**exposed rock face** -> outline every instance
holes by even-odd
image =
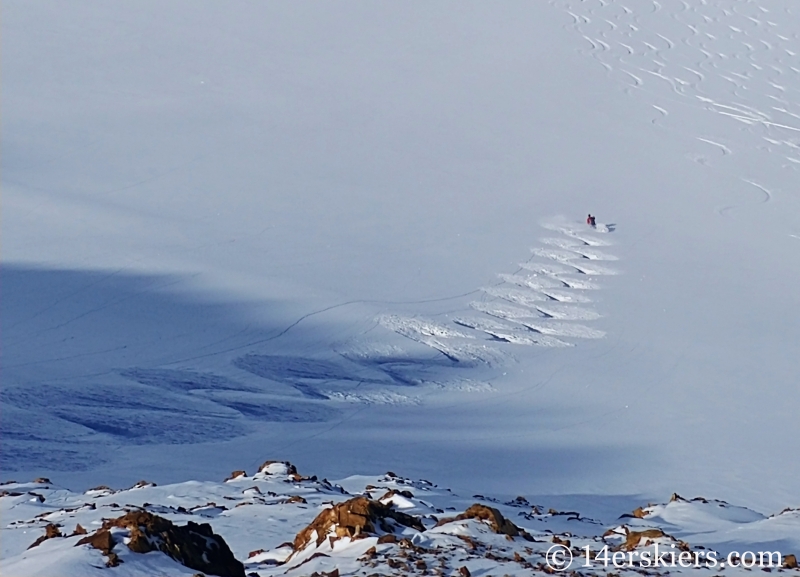
[[[389,505],[363,497],[356,497],[324,510],[304,529],[298,533],[294,540],[293,547],[295,552],[302,550],[316,537],[316,546],[320,545],[330,536],[336,538],[346,537],[355,538],[368,535],[376,535],[380,531],[391,534],[397,525],[413,528],[419,531],[425,531],[424,527],[418,519],[410,515],[395,510]]]
[[[237,471],[233,471],[229,477],[225,479],[226,482],[232,480],[236,479],[240,477],[245,477],[247,476],[246,471],[242,470],[235,470]]]
[[[798,562],[796,556],[793,554],[789,554],[784,557],[784,563],[783,567],[787,569],[798,569]]]
[[[280,461],[268,460],[259,467],[258,472],[267,475],[290,475],[288,476],[298,475],[298,471],[294,465],[287,461]]]
[[[61,537],[63,536],[58,526],[54,524],[48,524],[45,529],[45,535],[42,536],[36,539],[28,548],[29,549],[33,548],[39,545],[46,540],[57,537]]]
[[[76,546],[87,544],[100,551],[105,555],[109,555],[115,544],[115,542],[109,531],[104,529],[101,529],[92,534],[79,540]]]
[[[128,513],[121,517],[106,521],[101,529],[79,541],[77,545],[88,544],[100,550],[106,555],[113,555],[112,550],[115,544],[110,528],[116,527],[129,530],[130,538],[127,545],[131,551],[142,553],[160,551],[187,567],[200,571],[206,574],[222,577],[245,577],[243,564],[236,560],[222,537],[213,533],[210,525],[189,522],[184,526],[178,526],[166,519],[150,513],[140,511]]]
[[[446,518],[441,520],[436,524],[439,526],[452,522],[470,519],[474,519],[487,522],[494,532],[500,534],[504,534],[510,537],[521,536],[527,540],[533,539],[524,531],[508,520],[495,508],[476,503],[469,507],[464,513],[452,518]]]
[[[676,547],[682,551],[690,551],[690,546],[686,543],[676,539],[660,529],[647,529],[640,531],[632,531],[626,527],[623,527],[625,532],[625,540],[614,549],[617,551],[632,551],[641,546],[648,546],[657,539],[667,539],[674,542]],[[614,530],[605,532],[604,537],[615,534]]]

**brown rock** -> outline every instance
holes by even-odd
[[[247,475],[245,471],[243,470],[235,470],[237,471],[233,471],[229,477],[225,479],[225,482],[236,479],[236,478],[241,477],[246,477]]]
[[[634,510],[631,514],[632,517],[642,519],[646,517],[647,513],[642,507],[638,507],[638,508]]]
[[[307,503],[306,499],[305,499],[301,496],[297,495],[293,495],[286,500],[286,503],[303,503],[303,504]]]
[[[96,549],[100,550],[105,555],[109,555],[115,544],[115,543],[111,534],[107,529],[102,528],[94,533],[78,541],[75,546],[87,544]]]
[[[40,477],[36,479],[35,478],[34,483],[41,484],[52,484],[52,483],[48,478],[44,477]]]
[[[86,529],[81,525],[77,524],[75,529],[71,536],[84,535],[88,533]]]
[[[648,529],[641,531],[629,531],[626,536],[626,541],[617,547],[617,550],[628,551],[633,551],[640,543],[643,539],[650,540],[667,537],[667,535],[660,529]]]
[[[669,502],[675,502],[686,501],[686,500],[676,493],[673,493],[670,498]]]
[[[463,577],[471,577],[471,574],[469,570],[466,566],[461,566],[458,571],[460,576]]]
[[[222,537],[213,533],[210,525],[190,522],[183,526],[179,526],[166,519],[144,511],[134,511],[115,519],[107,520],[97,532],[80,540],[77,545],[89,544],[108,555],[115,544],[108,529],[115,527],[126,529],[131,533],[128,545],[130,550],[139,553],[146,553],[152,551],[160,551],[187,567],[201,571],[207,574],[223,577],[245,577],[244,566],[235,558]]]
[[[400,495],[407,498],[414,498],[414,494],[407,490],[401,490],[389,489],[385,494],[378,499],[380,501],[391,497],[395,495]]]
[[[339,568],[336,568],[329,572],[315,572],[310,575],[310,577],[340,577],[340,573],[338,569]]]
[[[63,536],[58,526],[54,524],[48,524],[45,528],[45,534],[36,539],[28,548],[29,549],[36,547],[46,540],[57,537],[61,537]]]
[[[110,552],[107,557],[106,567],[110,568],[115,567],[122,563],[124,561],[119,558],[117,554],[113,552]]]
[[[476,542],[470,536],[466,535],[456,535],[456,537],[460,539],[466,543],[469,546],[470,550],[476,550],[478,546]]]
[[[291,476],[299,474],[296,467],[288,461],[283,461],[267,460],[259,467],[258,472],[262,473],[266,473],[265,469],[274,464],[281,464],[286,466],[286,474]]]
[[[377,541],[378,544],[384,544],[388,543],[392,544],[397,543],[398,539],[397,538],[394,534],[387,534],[379,537]]]
[[[493,531],[498,534],[504,534],[510,537],[521,536],[527,540],[533,540],[529,535],[504,517],[497,509],[476,503],[467,509],[464,513],[459,515],[454,518],[446,518],[439,521],[436,526],[440,526],[450,522],[471,519],[475,519],[488,522]]]
[[[568,548],[570,548],[571,544],[570,540],[566,539],[562,539],[555,535],[554,535],[551,540],[552,543],[559,544]]]
[[[798,564],[797,557],[793,554],[789,554],[784,557],[784,562],[783,567],[787,569],[798,569]]]
[[[248,557],[248,559],[256,556],[260,554],[265,552],[265,550],[263,549],[259,549],[249,552]]]
[[[150,482],[145,480],[140,480],[135,484],[130,488],[132,489],[137,488],[154,487],[158,485],[154,482]]]
[[[373,546],[368,549],[365,552],[362,557],[362,559],[368,560],[373,558],[377,555],[377,551],[375,546]]]
[[[316,532],[316,546],[318,546],[333,532],[336,538],[346,537],[357,538],[363,534],[377,534],[379,530],[392,534],[394,525],[398,524],[421,531],[426,530],[418,519],[412,516],[395,510],[390,506],[362,497],[355,498],[339,503],[323,511],[304,529],[297,534],[294,541],[293,548],[295,552],[304,549],[312,539],[312,535]]]

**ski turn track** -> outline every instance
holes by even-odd
[[[498,273],[499,283],[480,289],[479,299],[468,303],[470,313],[454,315],[445,322],[391,314],[381,315],[377,320],[382,326],[415,342],[434,349],[452,361],[460,363],[480,362],[491,365],[501,359],[513,358],[514,347],[571,347],[586,339],[605,338],[605,331],[584,324],[603,318],[603,314],[591,306],[597,299],[590,296],[603,288],[599,280],[606,276],[619,274],[618,270],[606,264],[619,259],[607,249],[614,244],[604,236],[615,227],[599,223],[595,229],[581,224],[555,221],[541,225],[547,230],[558,235],[541,238],[539,245],[531,248],[531,256],[515,271]]]

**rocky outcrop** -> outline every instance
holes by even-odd
[[[229,477],[225,479],[225,482],[237,479],[238,478],[246,477],[247,476],[246,471],[242,470],[234,470]]]
[[[436,524],[439,526],[452,522],[473,519],[485,522],[491,527],[493,532],[513,537],[521,536],[527,540],[532,540],[532,537],[503,516],[500,511],[492,507],[476,503],[471,506],[463,513],[453,518],[448,518],[442,519]]]
[[[53,538],[59,537],[63,536],[58,526],[54,524],[48,524],[45,528],[45,535],[42,536],[36,539],[28,548],[29,549],[36,547],[46,540]]]
[[[283,475],[292,476],[299,475],[295,466],[291,463],[287,461],[281,461],[267,460],[259,468],[257,472],[266,475]]]
[[[689,551],[691,548],[686,542],[676,539],[662,530],[657,528],[647,529],[640,531],[634,531],[623,525],[620,532],[620,528],[612,529],[606,532],[602,537],[624,537],[624,541],[615,547],[615,551],[632,551],[641,546],[648,547],[657,540],[664,539],[672,543],[681,551]]]
[[[214,533],[210,525],[190,522],[183,526],[179,526],[164,518],[142,511],[135,511],[111,520],[104,521],[102,528],[79,541],[77,545],[88,544],[109,556],[109,563],[117,559],[112,550],[116,544],[110,529],[115,528],[125,529],[129,532],[128,549],[138,553],[147,553],[153,551],[161,551],[182,565],[209,575],[216,575],[220,577],[245,577],[244,567],[234,556],[222,537]]]
[[[334,540],[344,537],[357,538],[368,535],[393,534],[395,529],[399,526],[412,528],[418,531],[425,531],[424,527],[416,517],[394,510],[392,506],[363,497],[357,497],[340,503],[323,511],[305,528],[298,533],[293,542],[293,549],[295,553],[306,548],[313,540],[318,547],[328,538]]]

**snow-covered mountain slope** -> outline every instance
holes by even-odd
[[[410,478],[433,478],[456,491],[584,500],[599,508],[663,501],[665,494],[704,495],[767,512],[798,506],[799,482],[796,353],[800,335],[800,198],[797,194],[800,68],[795,59],[800,22],[792,0],[557,1],[498,5],[290,4],[143,2],[132,5],[6,1],[2,25],[2,405],[2,478],[52,477],[76,491],[104,482],[126,487],[143,476],[160,484],[219,478],[266,452],[333,479],[391,469],[401,462]],[[588,211],[598,216],[597,229],[583,224]]]
[[[4,520],[1,573],[5,575],[191,575],[202,569],[208,575],[319,575],[550,575],[559,562],[555,551],[574,556],[572,568],[585,574],[634,575],[692,574],[741,574],[741,563],[758,570],[763,567],[780,574],[797,574],[796,559],[789,551],[800,550],[800,511],[789,510],[767,517],[752,510],[702,498],[687,500],[675,495],[667,503],[642,507],[616,515],[587,513],[576,507],[557,508],[519,496],[506,502],[481,495],[461,496],[425,480],[411,480],[391,472],[381,476],[354,476],[335,483],[300,475],[291,464],[267,461],[251,477],[244,471],[235,471],[224,483],[191,481],[159,487],[144,481],[125,491],[98,486],[83,493],[71,492],[44,478],[34,483],[6,483],[0,503]],[[188,554],[191,546],[174,527],[188,527],[194,531],[206,523],[216,544],[201,545],[206,551],[193,557]],[[774,553],[753,564],[748,552]]]

